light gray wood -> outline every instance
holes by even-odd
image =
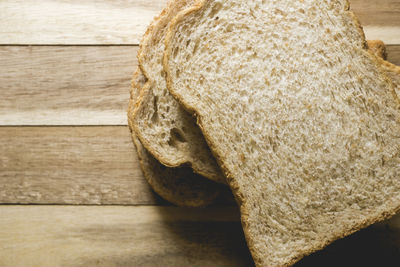
[[[2,0],[0,4],[0,44],[138,44],[147,26],[166,4],[167,0],[138,0],[120,1],[106,0],[102,1],[90,0],[79,1],[65,0]],[[400,9],[399,0],[350,0],[352,8],[359,17],[364,26],[368,39],[380,39],[389,44],[400,44],[399,26]]]
[[[0,125],[127,125],[126,111],[129,99],[130,82],[133,72],[137,66],[136,56],[138,47],[133,46],[0,46],[0,89],[1,93],[0,104]]]
[[[203,209],[189,209],[151,206],[147,207],[93,206],[0,206],[0,267],[27,266],[50,267],[57,266],[124,266],[252,266],[251,259],[244,239],[239,220],[239,213],[235,207],[219,207]],[[398,260],[399,239],[400,233],[398,217],[391,221],[371,227],[336,243],[320,252],[304,259],[298,266],[389,266]]]
[[[128,204],[132,205],[157,204],[156,197],[150,189],[141,172],[136,152],[132,143],[128,127],[121,126],[119,127],[0,127],[0,203],[71,204]]]
[[[34,46],[0,46],[0,89],[2,94],[0,100],[0,125],[127,125],[126,111],[129,97],[130,82],[133,71],[137,65],[136,55],[138,47],[133,46]],[[387,45],[388,55],[388,60],[395,64],[400,65],[400,45]]]

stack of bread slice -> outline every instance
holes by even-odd
[[[376,41],[366,43],[362,29],[345,0],[309,0],[231,1],[213,0],[191,1],[172,0],[148,28],[140,45],[138,56],[139,66],[133,78],[128,115],[129,124],[144,174],[154,191],[167,200],[177,205],[194,207],[210,205],[229,186],[241,210],[241,218],[247,242],[257,266],[278,266],[289,265],[334,241],[368,225],[392,216],[400,207],[400,103],[396,93],[400,86],[400,68],[384,60],[384,44]]]

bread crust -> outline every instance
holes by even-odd
[[[240,191],[238,183],[233,175],[224,164],[227,159],[225,155],[217,150],[217,146],[214,144],[208,129],[203,124],[201,115],[197,113],[196,106],[192,106],[186,102],[184,98],[176,92],[171,79],[169,65],[168,63],[171,56],[172,50],[170,45],[175,35],[178,24],[182,22],[185,18],[193,13],[200,12],[209,3],[214,0],[198,0],[194,6],[180,12],[170,23],[165,40],[165,51],[163,61],[164,69],[167,75],[166,77],[168,90],[187,110],[196,116],[198,125],[201,129],[206,140],[225,175],[240,209],[241,217],[241,221],[248,246],[250,251],[257,266],[266,266],[265,260],[257,252],[249,231],[248,212],[246,205],[246,200]],[[322,249],[334,241],[349,235],[374,223],[382,221],[391,217],[400,211],[400,203],[389,203],[386,210],[377,212],[366,219],[360,222],[340,233],[320,243],[298,255],[289,259],[285,266],[289,266],[294,264],[304,257],[314,252]],[[394,98],[398,99],[393,86],[392,82],[385,73],[381,64],[388,65],[392,63],[387,63],[382,59],[380,59],[367,51],[367,45],[364,32],[358,19],[350,9],[350,2],[346,0],[346,5],[344,10],[351,17],[362,36],[363,47],[365,53],[376,65],[382,76],[390,85],[390,89]],[[400,67],[396,70],[400,71]]]
[[[394,90],[397,98],[399,97],[400,87],[400,66],[397,66],[391,63],[386,60],[387,57],[386,48],[383,42],[379,40],[371,40],[373,41],[368,41],[369,52],[376,56],[378,61],[380,65],[384,70],[387,75],[393,79]]]
[[[377,61],[388,71],[390,71],[400,76],[400,66],[398,66],[381,58],[377,58]]]
[[[147,53],[146,51],[151,43],[151,40],[154,38],[153,33],[155,30],[157,28],[165,26],[169,24],[169,20],[166,16],[170,10],[177,9],[182,9],[188,2],[188,0],[169,0],[166,7],[164,8],[158,16],[156,16],[149,26],[144,34],[140,43],[137,58],[138,56],[138,61],[140,69],[144,76],[148,78],[152,75],[149,74],[144,66],[145,65],[144,60],[144,54]],[[163,23],[160,25],[158,24]]]
[[[383,42],[379,40],[368,40],[367,42],[369,51],[376,56],[385,60],[387,59],[386,47],[385,46],[384,42]]]

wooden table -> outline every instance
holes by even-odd
[[[137,64],[136,55],[140,38],[152,18],[160,12],[167,0],[79,0],[1,0],[0,6],[0,204],[0,255],[0,266],[248,266],[252,264],[241,230],[238,211],[234,206],[216,206],[203,209],[188,209],[173,207],[155,195],[146,183],[139,168],[138,160],[129,136],[126,115],[130,77]],[[390,221],[371,227],[332,245],[323,251],[301,261],[300,266],[335,264],[376,264],[382,266],[394,259],[400,265],[400,216]],[[368,39],[380,39],[386,42],[390,62],[400,65],[400,0],[350,0],[363,25]]]

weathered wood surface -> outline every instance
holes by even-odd
[[[385,26],[400,27],[400,18],[399,14],[400,12],[400,2],[397,0],[349,0],[352,9],[360,20],[363,26],[368,26],[372,25],[377,26]]]
[[[203,209],[187,209],[172,207],[164,207],[76,206],[0,206],[0,267],[27,266],[50,267],[57,266],[174,266],[253,266],[242,232],[237,209],[233,207],[223,207]],[[306,258],[296,266],[396,266],[392,263],[399,263],[400,226],[398,217],[386,223],[374,226],[334,243],[322,251]]]
[[[367,39],[376,39],[383,40],[387,44],[400,44],[400,2],[397,0],[349,0],[352,9],[360,20],[365,32]]]
[[[0,57],[3,61],[0,65],[0,89],[2,94],[0,100],[0,125],[127,125],[126,111],[129,97],[130,80],[133,72],[137,65],[136,55],[138,47],[128,46],[24,46],[0,46]],[[388,60],[400,66],[400,45],[387,45],[388,55]]]
[[[0,89],[1,93],[0,104],[0,125],[127,125],[126,113],[129,97],[130,80],[137,63],[137,47],[130,46],[0,46]]]
[[[121,1],[105,0],[101,1],[91,0],[78,1],[68,0],[2,0],[0,4],[0,44],[134,44],[138,44],[148,24],[152,21],[153,17],[158,15],[168,0],[135,0]],[[352,8],[364,26],[368,39],[381,39],[389,44],[400,44],[400,22],[400,5],[398,0],[350,0]]]
[[[105,0],[101,1],[93,0],[73,1],[75,0],[2,0],[0,3],[0,44],[114,44],[138,44],[139,40],[154,16],[158,14],[166,4],[168,0],[129,0],[125,1],[121,0]]]
[[[0,267],[25,266],[51,267],[56,266],[197,266],[251,266],[251,259],[244,240],[236,208],[185,209],[172,207],[126,207],[114,206],[110,207],[102,206],[97,207],[73,206],[0,206]]]
[[[166,4],[167,0],[130,0],[126,1],[68,0],[2,0],[0,6],[0,126],[16,125],[20,127],[0,127],[0,204],[45,204],[130,205],[134,206],[82,206],[0,205],[0,266],[231,266],[251,266],[252,262],[243,237],[237,209],[231,205],[201,209],[185,209],[158,205],[165,204],[150,189],[141,173],[135,151],[126,126],[73,127],[77,125],[126,125],[126,110],[131,75],[137,64],[136,58],[137,46],[147,26]],[[320,252],[304,259],[298,266],[392,266],[400,261],[400,215],[391,220],[369,228],[337,242]],[[400,0],[350,0],[353,9],[360,19],[368,39],[381,39],[388,44],[388,60],[400,66]],[[67,127],[43,127],[44,125],[71,125]],[[27,125],[37,125],[42,127],[21,127]]]
[[[0,127],[0,204],[46,204],[99,205],[171,205],[155,194],[150,188],[141,171],[136,151],[131,139],[129,130],[127,126],[112,126],[78,127],[68,126],[70,127]],[[229,190],[223,190],[219,197],[214,201],[213,206],[231,206],[236,205]]]
[[[0,127],[0,203],[73,204],[122,204],[139,205],[157,204],[157,199],[145,180],[140,169],[136,152],[130,138],[130,134],[127,126],[117,127]]]

